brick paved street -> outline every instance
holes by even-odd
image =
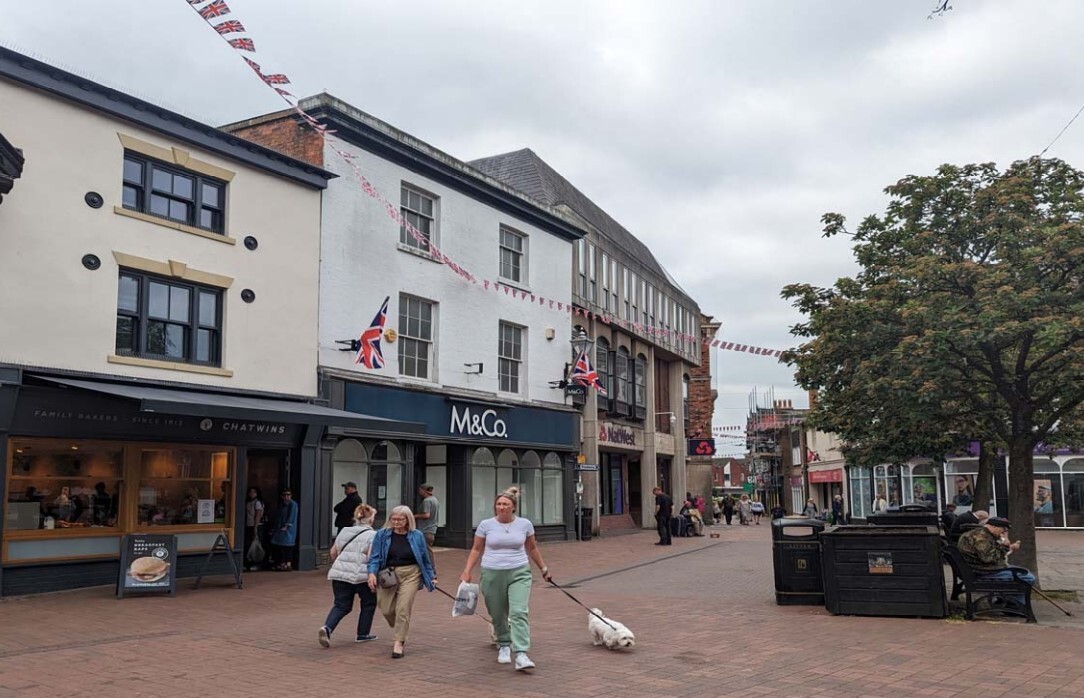
[[[573,594],[628,624],[637,634],[638,645],[632,652],[611,652],[590,645],[584,612],[556,590],[537,586],[532,597],[533,675],[522,675],[497,664],[482,620],[450,617],[448,599],[436,594],[420,595],[405,660],[390,659],[390,633],[379,617],[373,626],[381,639],[372,643],[335,642],[329,651],[318,647],[315,634],[332,601],[323,573],[249,574],[244,591],[214,584],[192,592],[190,579],[180,581],[178,596],[113,600],[110,589],[94,589],[0,602],[0,696],[326,696],[371,691],[401,695],[480,696],[508,693],[519,696],[726,696],[730,695],[853,696],[1084,696],[1084,665],[1079,661],[1084,605],[1069,604],[1078,616],[1067,623],[1046,602],[1035,600],[1041,624],[913,619],[833,617],[820,607],[778,607],[774,602],[768,525],[757,527],[719,527],[722,538],[677,539],[671,548],[654,547],[649,533],[543,546],[557,580],[575,584]],[[1061,532],[1040,535],[1040,549],[1064,572],[1056,586],[1065,589],[1084,558],[1083,535]],[[447,586],[452,587],[465,553],[451,550],[436,554]],[[347,637],[354,621],[348,617],[336,640]]]

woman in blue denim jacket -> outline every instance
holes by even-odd
[[[401,658],[404,654],[404,646],[408,635],[411,615],[416,593],[421,585],[432,593],[437,581],[434,569],[423,534],[417,530],[414,515],[408,506],[397,506],[390,511],[384,528],[377,532],[373,539],[367,568],[369,588],[376,592],[378,608],[394,632],[392,658]],[[394,588],[377,588],[377,572],[386,568],[394,569],[399,582]]]

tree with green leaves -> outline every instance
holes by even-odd
[[[853,233],[855,255],[861,271],[827,289],[796,283],[782,291],[808,319],[791,330],[805,342],[783,358],[795,367],[799,384],[818,393],[811,420],[819,428],[835,431],[848,446],[847,457],[857,463],[900,462],[915,456],[943,457],[973,439],[1009,453],[1009,518],[1022,545],[1012,561],[1037,570],[1032,496],[1033,454],[1036,447],[1080,433],[1084,380],[1084,174],[1059,160],[1036,158],[1015,162],[1002,173],[994,164],[942,165],[933,176],[909,176],[884,190],[891,197],[884,214],[867,216]],[[822,217],[825,236],[848,234],[844,217],[833,212]]]

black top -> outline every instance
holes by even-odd
[[[363,502],[360,496],[356,491],[345,496],[343,500],[336,505],[333,510],[336,515],[334,524],[337,529],[340,529],[352,526],[354,522],[354,510]]]
[[[657,515],[661,517],[668,517],[672,516],[673,506],[673,502],[671,498],[663,492],[655,496],[655,503],[658,507],[658,511]]]
[[[410,546],[407,534],[397,534],[393,532],[391,536],[391,541],[387,556],[386,565],[389,567],[412,565],[417,565],[418,563]]]

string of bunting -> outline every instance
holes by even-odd
[[[388,216],[396,222],[420,245],[466,282],[481,286],[483,290],[504,294],[514,299],[534,304],[571,315],[579,315],[587,319],[596,319],[605,324],[614,324],[653,337],[661,337],[688,343],[700,342],[716,349],[779,358],[783,351],[711,338],[699,338],[693,335],[631,321],[577,307],[570,303],[540,296],[487,279],[480,279],[437,247],[400,213],[400,209],[385,197],[364,175],[355,155],[341,147],[334,131],[301,108],[296,97],[285,88],[292,83],[284,73],[264,73],[261,65],[243,54],[242,59],[255,74],[270,88],[307,124],[322,138],[327,147],[340,157],[353,173],[363,191],[382,205]],[[248,33],[243,23],[237,19],[219,20],[232,12],[225,0],[184,0],[231,48],[244,53],[256,53],[255,41],[249,37],[236,35]]]

